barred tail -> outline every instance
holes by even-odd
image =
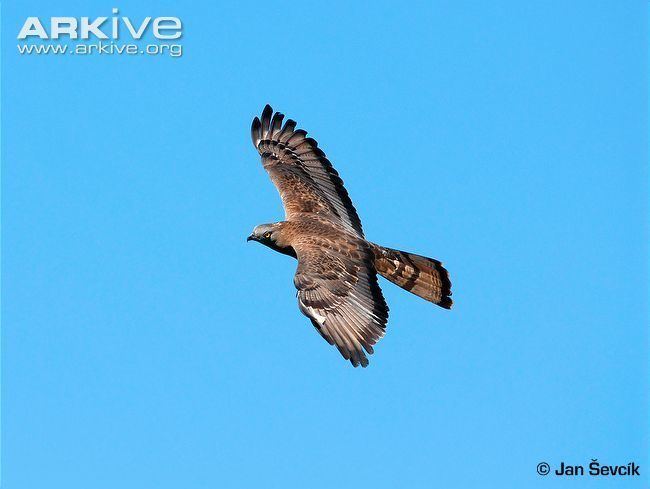
[[[448,309],[452,308],[451,289],[451,284],[448,273],[440,261],[414,254],[374,245],[373,249],[375,257],[375,266],[378,273],[385,278],[406,290],[426,300]]]

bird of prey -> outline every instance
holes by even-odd
[[[253,144],[261,156],[262,163],[280,194],[285,211],[285,221],[256,226],[247,241],[257,241],[276,251],[297,258],[298,264],[294,278],[299,308],[326,341],[337,348],[343,357],[355,366],[366,367],[369,363],[366,354],[373,354],[373,346],[385,333],[389,310],[377,281],[378,274],[406,290],[448,310],[452,307],[450,278],[447,271],[438,260],[377,245],[365,239],[360,220],[340,177],[315,140],[307,136],[307,131],[296,129],[297,123],[289,118],[283,125],[284,115],[266,105],[260,118],[254,117],[251,130]]]

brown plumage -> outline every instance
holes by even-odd
[[[388,309],[377,280],[377,273],[410,292],[447,309],[452,308],[451,285],[447,271],[438,260],[379,246],[365,239],[360,220],[340,177],[317,144],[305,131],[296,128],[296,122],[289,119],[282,125],[284,116],[267,105],[260,118],[254,118],[251,130],[253,144],[261,156],[263,165],[280,194],[286,214],[286,221],[257,226],[248,239],[260,242],[279,252],[298,258],[298,267],[294,278],[300,310],[307,316],[324,339],[337,347],[340,353],[355,366],[368,366],[367,354],[372,354],[374,344],[384,335],[388,316]]]

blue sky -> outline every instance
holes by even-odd
[[[597,482],[589,477],[567,480],[535,473],[538,462],[641,464],[642,477],[626,481],[626,487],[647,487],[648,459],[648,3],[639,1],[507,2],[423,2],[400,6],[391,2],[124,2],[26,1],[2,3],[2,483],[5,488],[271,488],[434,487],[457,488],[586,487]],[[391,313],[387,336],[378,344],[369,369],[354,369],[318,336],[296,307],[292,260],[245,240],[254,225],[282,218],[281,203],[248,139],[250,122],[267,102],[294,119],[317,139],[346,182],[370,240],[444,260],[451,273],[456,308],[445,312],[382,280]],[[27,16],[110,16],[113,6],[132,19],[170,15],[182,18],[184,56],[19,56],[16,35]]]

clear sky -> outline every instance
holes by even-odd
[[[538,462],[640,464],[643,475],[616,487],[647,487],[650,470],[648,410],[648,7],[645,1],[372,2],[56,1],[21,0],[2,3],[2,488],[397,488],[510,488],[587,487],[597,482],[588,476],[569,481],[535,473]],[[296,307],[293,260],[245,239],[255,224],[282,219],[282,205],[249,140],[250,121],[268,103],[293,118],[316,138],[345,181],[371,241],[442,259],[452,274],[455,309],[444,311],[382,280],[391,313],[386,337],[378,344],[368,369],[354,369],[320,338]],[[137,21],[146,16],[179,16],[183,22],[183,56],[18,56],[16,35],[27,16],[111,16],[111,6]]]

